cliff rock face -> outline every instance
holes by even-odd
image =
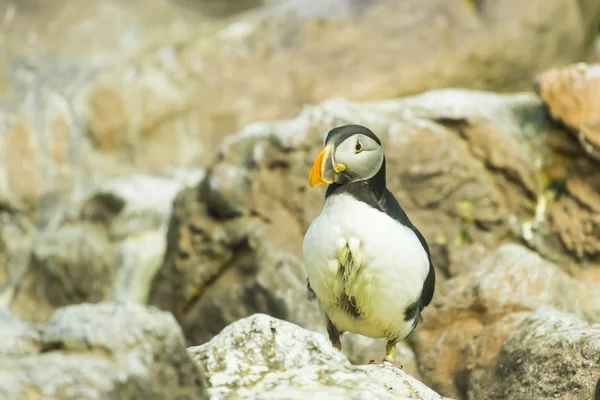
[[[307,177],[310,166],[321,147],[323,135],[334,126],[350,123],[366,124],[382,138],[388,157],[388,185],[430,244],[438,274],[438,286],[432,307],[424,312],[425,323],[408,339],[414,354],[402,344],[407,370],[444,395],[474,399],[486,369],[493,367],[503,342],[529,314],[546,305],[588,321],[600,321],[600,297],[596,295],[599,281],[594,278],[594,259],[584,266],[559,237],[568,222],[549,213],[563,201],[573,201],[573,195],[555,184],[563,179],[583,179],[578,165],[592,165],[576,140],[548,120],[544,104],[532,94],[496,95],[477,91],[441,90],[401,99],[367,103],[334,100],[306,108],[293,119],[253,124],[224,141],[200,185],[180,192],[175,202],[164,263],[153,281],[149,302],[176,314],[190,343],[205,343],[228,324],[255,313],[265,313],[323,333],[324,328],[314,304],[306,300],[301,251],[303,233],[322,207],[323,190],[308,188]],[[344,353],[355,364],[382,357],[382,343],[350,334],[343,337]]]
[[[52,205],[66,200],[76,190],[128,172],[162,174],[167,166],[189,167],[205,164],[222,138],[254,121],[286,118],[299,111],[303,104],[316,104],[335,96],[354,100],[380,100],[440,88],[455,87],[499,91],[530,89],[532,79],[548,67],[586,60],[593,50],[600,14],[597,0],[470,1],[422,0],[416,8],[412,0],[343,0],[229,1],[149,0],[141,10],[136,0],[110,0],[92,3],[69,0],[48,1],[7,2],[0,37],[4,52],[0,64],[0,128],[0,192],[24,202],[30,210],[52,212]],[[223,20],[215,17],[261,4],[265,6]]]
[[[388,185],[429,242],[439,279],[433,304],[424,314],[425,323],[398,350],[405,372],[443,394],[468,399],[586,396],[595,370],[588,356],[600,317],[600,159],[598,65],[572,64],[591,59],[600,21],[600,3],[596,0],[420,0],[417,7],[412,0],[147,0],[141,8],[138,0],[4,2],[0,8],[0,305],[2,309],[0,351],[0,396],[143,397],[178,395],[191,398],[205,394],[203,380],[182,352],[183,344],[202,346],[193,353],[210,378],[209,391],[218,399],[229,393],[249,393],[261,399],[252,382],[277,396],[286,390],[311,390],[304,380],[316,370],[314,393],[385,397],[379,378],[400,398],[411,386],[423,399],[438,396],[401,372],[379,367],[353,368],[305,329],[325,332],[314,302],[307,301],[301,245],[305,230],[322,208],[324,189],[308,189],[308,173],[326,132],[336,125],[356,123],[368,126],[382,138],[388,159]],[[278,350],[304,354],[299,365],[286,356],[236,354],[237,366],[256,360],[269,365],[265,377],[248,366],[251,380],[244,381],[222,361],[216,344],[239,343],[244,334]],[[344,354],[354,365],[382,358],[383,342],[348,334],[343,338]],[[562,372],[549,367],[547,378],[538,366],[556,358],[564,344],[565,378],[550,382]],[[108,301],[150,303],[171,312],[176,318],[134,305],[106,305]],[[320,350],[267,340],[301,336]],[[268,336],[270,323],[284,336]],[[352,380],[367,382],[363,393]],[[551,332],[545,322],[557,324]]]
[[[294,119],[254,124],[224,142],[200,186],[182,191],[177,197],[169,230],[165,260],[152,283],[150,302],[174,313],[191,343],[204,343],[231,322],[257,312],[265,313],[312,328],[322,328],[315,303],[306,301],[306,280],[301,254],[302,237],[310,222],[321,211],[324,189],[308,189],[308,171],[322,144],[323,136],[333,126],[351,122],[370,126],[383,139],[386,150],[389,186],[431,244],[440,281],[468,270],[514,230],[510,220],[529,220],[534,212],[540,191],[539,166],[530,161],[543,158],[550,126],[546,121],[542,104],[532,95],[499,96],[480,92],[445,90],[402,99],[375,103],[355,103],[337,100],[306,108]],[[377,353],[363,354],[352,359],[366,361],[380,357],[380,347]]]

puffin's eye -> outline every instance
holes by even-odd
[[[363,149],[361,144],[358,142],[356,142],[355,147],[355,151],[356,153],[360,153]]]

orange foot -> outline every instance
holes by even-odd
[[[363,364],[366,365],[383,365],[392,366],[396,368],[403,369],[403,365],[400,365],[394,364],[388,361],[379,362],[379,361],[372,360],[367,364]]]

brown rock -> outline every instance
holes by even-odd
[[[50,154],[52,161],[57,167],[57,173],[60,174],[61,169],[60,167],[68,164],[70,158],[68,145],[69,141],[69,136],[70,130],[67,121],[63,118],[58,116],[54,116],[50,125],[50,135],[51,139],[50,148]]]
[[[72,0],[62,0],[51,3],[36,1],[8,3],[0,39],[6,52],[1,89],[8,130],[28,129],[35,145],[19,163],[8,157],[12,178],[25,165],[29,166],[27,183],[10,178],[7,190],[13,198],[26,201],[33,211],[54,212],[47,199],[59,204],[90,181],[97,183],[129,171],[160,173],[167,166],[187,167],[205,164],[223,136],[231,134],[251,122],[288,117],[307,103],[317,103],[333,96],[358,100],[381,99],[448,86],[508,90],[528,88],[533,75],[553,65],[562,65],[584,59],[593,47],[589,39],[600,17],[596,0],[537,0],[516,6],[516,0],[478,1],[476,9],[468,6],[473,2],[423,0],[416,9],[411,1],[339,1],[329,4],[320,0],[288,1],[262,8],[216,23],[204,14],[218,15],[205,7],[242,9],[256,5],[260,1],[194,2],[178,0],[149,0],[142,11],[136,1],[109,0],[90,4]],[[0,137],[0,147],[8,148],[6,137]]]
[[[0,64],[0,95],[3,99],[1,110],[4,134],[0,136],[0,149],[12,149],[0,160],[0,171],[7,176],[2,191],[7,192],[11,200],[24,202],[30,213],[52,215],[57,211],[54,206],[67,202],[72,195],[110,178],[133,170],[164,173],[165,167],[197,164],[202,152],[203,136],[199,133],[198,118],[187,110],[189,104],[180,100],[186,97],[181,91],[169,94],[173,89],[169,82],[171,70],[164,74],[128,69],[123,82],[120,66],[133,64],[132,58],[141,45],[152,45],[157,38],[178,41],[182,34],[205,19],[199,12],[174,0],[153,0],[142,10],[136,2],[109,0],[102,3],[86,4],[71,0],[63,0],[49,4],[35,0],[26,3],[9,2],[2,8],[3,22],[0,38],[3,54]],[[170,57],[167,50],[160,57]]]
[[[0,61],[0,98],[2,98],[10,96],[12,89],[9,77],[8,76],[8,69],[6,65],[4,64],[4,60]]]
[[[600,64],[577,64],[561,68],[554,68],[541,74],[538,78],[536,84],[536,90],[547,105],[553,118],[558,119],[571,128],[588,154],[600,161]]]
[[[554,199],[548,203],[547,211],[549,224],[538,232],[547,242],[552,244],[549,255],[575,275],[582,273],[586,267],[595,268],[598,264],[600,253],[599,239],[600,219],[600,209],[598,205],[600,198],[600,170],[595,162],[586,157],[579,157],[568,161],[565,165],[564,174],[557,182],[562,182],[562,188],[555,189]],[[595,281],[600,284],[600,280]]]
[[[546,261],[520,245],[509,244],[502,246],[486,258],[472,271],[449,280],[439,286],[431,307],[424,312],[424,324],[408,339],[415,347],[422,376],[430,386],[446,396],[462,398],[486,398],[468,395],[474,382],[495,363],[497,353],[507,336],[511,334],[525,316],[541,307],[551,307],[580,316],[586,316],[590,310],[584,309],[582,286],[557,266]]]
[[[479,1],[474,9],[471,2],[421,1],[418,8],[410,1],[390,1],[382,0],[367,2],[341,1],[332,4],[313,1],[292,1],[283,6],[240,19],[214,37],[205,37],[183,52],[184,60],[188,64],[200,64],[199,76],[221,78],[208,83],[212,94],[239,111],[239,124],[243,125],[257,119],[269,119],[294,112],[302,103],[316,103],[331,97],[343,97],[354,100],[380,99],[412,94],[443,87],[462,87],[491,90],[519,90],[530,88],[531,77],[556,63],[562,65],[573,59],[580,61],[594,50],[589,40],[592,31],[596,34],[600,13],[596,2],[538,1],[518,5],[514,0],[494,1]],[[534,55],[530,50],[532,46],[543,50]],[[277,90],[272,90],[273,81],[278,82]],[[583,17],[580,7],[589,11]],[[559,44],[548,48],[545,43]]]
[[[90,95],[89,102],[88,130],[93,142],[95,146],[102,150],[111,150],[122,147],[127,146],[127,133],[129,129],[129,124],[126,106],[117,92],[112,90],[99,88],[96,92]]]
[[[571,315],[549,310],[541,310],[524,319],[503,343],[493,366],[482,373],[482,377],[469,390],[468,398],[493,400],[512,399],[516,400],[558,398],[567,400],[584,399],[592,399],[595,385],[600,375],[600,324],[591,325]]]
[[[478,387],[486,378],[489,371],[496,365],[497,357],[505,341],[510,334],[515,331],[521,322],[531,314],[530,312],[516,312],[507,314],[494,323],[480,327],[479,332],[468,343],[464,348],[463,359],[459,361],[459,366],[455,373],[458,392],[458,398],[465,399],[478,399],[479,397],[472,395],[482,388]],[[451,348],[448,348],[448,355],[453,356]]]
[[[230,322],[256,312],[271,314],[313,329],[323,329],[314,304],[305,300],[305,277],[301,262],[301,246],[304,232],[322,207],[323,190],[308,190],[307,176],[325,133],[334,126],[349,123],[362,123],[373,129],[384,142],[388,163],[388,185],[433,247],[440,278],[469,270],[477,259],[509,233],[508,215],[532,213],[537,174],[529,159],[544,146],[530,146],[528,135],[522,135],[521,116],[527,115],[528,128],[542,133],[546,127],[542,104],[527,95],[503,97],[481,93],[448,90],[382,103],[356,103],[333,101],[307,108],[292,120],[254,124],[224,142],[203,183],[197,188],[184,191],[177,197],[168,237],[168,246],[164,264],[153,281],[150,302],[175,313],[191,343],[203,343]],[[380,357],[380,351],[368,354],[349,354],[353,360],[365,362]],[[494,154],[488,149],[495,147],[504,151]],[[495,144],[484,144],[483,136]],[[350,344],[347,349],[364,347]]]

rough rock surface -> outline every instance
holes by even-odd
[[[11,302],[15,292],[15,289],[27,269],[33,239],[36,230],[35,226],[25,212],[16,205],[0,198],[0,308],[7,307]]]
[[[301,260],[302,238],[309,224],[321,210],[324,189],[308,189],[308,172],[328,130],[340,124],[357,123],[369,126],[382,138],[388,155],[388,184],[431,245],[440,280],[467,270],[511,233],[510,219],[528,220],[535,211],[539,171],[532,159],[542,158],[548,128],[542,104],[535,96],[524,94],[501,96],[476,91],[442,90],[402,99],[375,103],[358,103],[336,100],[305,108],[295,119],[253,124],[225,141],[202,183],[196,188],[183,191],[177,197],[168,236],[168,245],[164,263],[153,281],[149,302],[176,314],[191,344],[201,344],[238,318],[260,312],[291,321],[310,329],[323,329],[314,302],[307,302],[305,296],[306,276]],[[356,355],[348,353],[354,360],[364,362],[382,357],[380,346],[376,353]]]
[[[541,310],[524,319],[507,339],[502,346],[493,367],[488,370],[486,375],[476,387],[470,388],[469,399],[487,399],[491,400],[512,399],[517,400],[559,398],[567,400],[592,399],[596,382],[600,376],[600,324],[591,325],[571,315],[549,310]]]
[[[588,154],[596,159],[600,160],[600,64],[587,65],[582,63],[561,68],[554,68],[546,71],[537,78],[536,85],[537,91],[548,107],[553,118],[561,121],[570,128],[577,137]]]
[[[299,0],[283,1],[225,21],[207,20],[202,7],[210,2],[171,0],[149,0],[142,11],[135,0],[84,2],[74,0],[7,2],[3,13],[0,42],[4,51],[0,64],[0,143],[0,156],[0,192],[24,202],[30,210],[52,213],[52,204],[59,203],[88,181],[101,182],[109,177],[134,171],[156,174],[169,164],[184,167],[206,163],[219,140],[253,121],[286,117],[298,111],[304,103],[317,103],[333,96],[358,100],[386,98],[450,86],[505,90],[529,88],[532,77],[547,67],[581,61],[591,52],[600,14],[597,0],[536,0],[523,3],[513,0],[492,1],[488,0],[470,1],[422,0],[416,8],[413,1]],[[223,1],[212,2],[214,6],[222,7]]]
[[[206,344],[187,349],[207,378],[209,395],[215,400],[231,398],[264,399],[304,399],[316,396],[329,399],[403,399],[442,400],[442,397],[401,370],[394,367],[380,366],[352,366],[343,355],[333,348],[325,336],[299,327],[293,324],[262,314],[256,314],[231,324]]]
[[[205,380],[186,352],[184,340],[180,328],[170,314],[138,305],[105,303],[97,305],[88,304],[64,307],[56,311],[48,323],[35,328],[18,320],[5,311],[0,312],[0,397],[8,400],[28,398],[76,399],[96,399],[107,398],[130,399],[150,398],[157,399],[199,399],[206,398]]]
[[[498,352],[504,341],[517,327],[528,314],[542,307],[551,307],[580,318],[591,319],[599,314],[600,303],[596,285],[595,292],[586,290],[584,284],[575,280],[557,266],[543,259],[535,253],[520,245],[508,244],[502,246],[483,260],[470,272],[451,279],[440,285],[431,307],[424,312],[424,322],[409,339],[418,355],[418,364],[425,382],[439,392],[452,397],[477,399],[488,397],[472,395],[472,388],[484,386],[481,382],[483,374],[495,365]],[[596,300],[591,303],[586,300],[591,296]],[[507,368],[511,369],[513,364],[507,364]]]
[[[160,37],[177,41],[177,37],[191,25],[204,20],[199,14],[179,5],[177,1],[153,0],[142,10],[134,0],[85,3],[75,0],[62,0],[50,3],[35,0],[26,2],[4,2],[0,8],[3,18],[0,40],[3,52],[0,64],[0,124],[3,133],[0,137],[0,192],[23,202],[28,211],[39,214],[54,214],[56,205],[69,200],[71,193],[88,187],[91,182],[97,184],[112,176],[136,172],[161,173],[166,165],[189,166],[200,157],[202,149],[194,145],[199,139],[187,131],[188,123],[172,135],[169,127],[164,127],[162,113],[155,119],[147,117],[158,109],[173,113],[175,105],[165,106],[170,101],[174,102],[167,79],[154,79],[146,73],[132,71],[129,79],[136,82],[123,91],[124,99],[118,98],[95,78],[102,72],[133,63],[137,51]],[[151,84],[161,95],[146,89]],[[90,86],[94,87],[94,95],[88,95]],[[155,129],[143,127],[142,120]],[[92,110],[96,118],[87,118]],[[145,81],[149,76],[153,83]],[[22,179],[24,173],[29,179]]]
[[[582,281],[592,281],[600,285],[600,268],[596,268],[600,260],[600,179],[600,170],[597,165],[600,158],[600,64],[577,64],[568,67],[552,69],[540,75],[536,83],[537,91],[547,106],[552,117],[566,125],[578,142],[581,154],[565,153],[560,149],[556,149],[556,155],[552,163],[551,184],[554,188],[547,206],[550,224],[540,228],[537,233],[552,245],[548,246],[546,256],[565,266],[570,262],[561,256],[566,254],[584,268],[571,269],[572,274],[579,276]]]
[[[555,234],[562,248],[566,250],[572,257],[584,265],[600,261],[600,205],[600,170],[595,163],[584,158],[568,164],[564,184],[564,194],[558,198],[549,208],[549,213],[556,228]],[[596,273],[595,281],[600,284],[600,275]],[[588,268],[591,273],[593,268]]]
[[[14,313],[29,321],[45,321],[57,307],[84,302],[96,303],[105,300],[146,302],[152,278],[162,263],[166,247],[166,235],[174,198],[179,191],[186,187],[197,184],[204,174],[202,170],[173,170],[170,177],[154,176],[139,174],[111,179],[89,191],[78,193],[68,205],[38,225],[40,230],[35,229],[30,219],[22,212],[6,207],[0,214],[0,248],[4,247],[8,256],[5,261],[0,255],[0,271],[6,270],[6,282],[0,281],[0,297],[3,306],[10,307]]]
[[[6,358],[32,356],[38,354],[41,347],[40,332],[34,326],[19,319],[15,316],[6,308],[0,308],[0,361]]]
[[[97,303],[109,297],[116,275],[116,270],[118,266],[115,249],[108,240],[104,231],[99,227],[89,224],[78,224],[37,235],[33,243],[28,268],[16,286],[15,294],[10,306],[12,311],[18,315],[33,321],[43,321],[51,315],[54,309],[67,305],[85,302]]]
[[[549,70],[538,78],[536,86],[539,94],[547,106],[552,117],[564,123],[578,141],[582,153],[574,158],[561,156],[554,158],[554,171],[561,171],[553,176],[555,190],[548,208],[551,224],[537,233],[556,245],[548,247],[547,255],[563,265],[568,264],[556,250],[562,250],[581,265],[590,267],[577,269],[570,271],[582,280],[593,281],[600,285],[600,268],[594,268],[600,258],[600,171],[597,164],[600,159],[600,64],[577,65]]]

